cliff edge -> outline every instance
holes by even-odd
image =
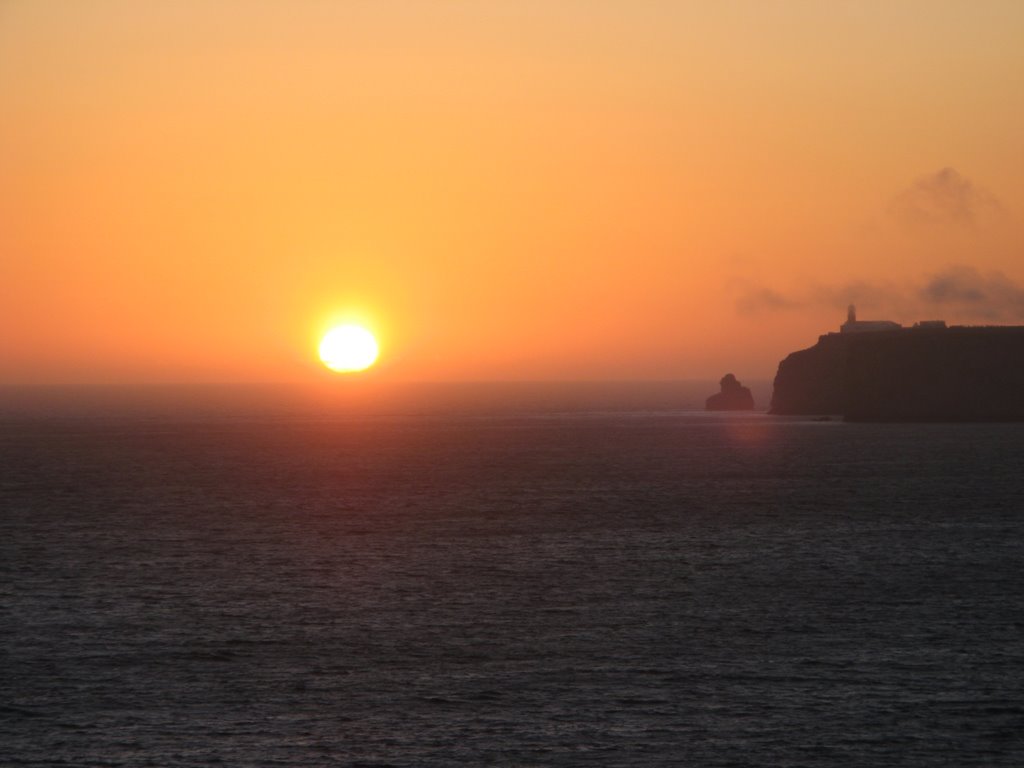
[[[943,328],[907,328],[864,333],[823,335],[815,346],[790,354],[780,363],[774,384],[770,413],[784,415],[838,414],[852,421],[1024,421],[1024,326],[956,327]]]

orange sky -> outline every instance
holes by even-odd
[[[400,380],[716,378],[728,370],[743,378],[770,378],[780,357],[838,326],[853,299],[864,317],[1024,324],[1024,2],[1002,2],[547,2],[62,2],[6,0],[0,11],[0,383],[200,381],[300,381],[325,375],[315,357],[316,339],[334,319],[361,319],[377,333],[383,352],[374,376]]]

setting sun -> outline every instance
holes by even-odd
[[[341,325],[333,328],[324,335],[319,346],[319,355],[322,362],[330,369],[337,372],[354,372],[364,370],[376,361],[379,351],[378,345],[372,333],[363,327],[356,325]]]

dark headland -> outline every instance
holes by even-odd
[[[853,306],[840,332],[822,335],[815,346],[789,354],[780,364],[774,382],[770,413],[782,415],[838,414],[851,421],[1024,421],[1024,326],[946,326],[942,321],[928,321],[907,328],[887,321],[857,322]]]

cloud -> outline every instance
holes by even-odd
[[[985,217],[1003,213],[1003,207],[997,198],[987,191],[977,186],[953,168],[945,167],[932,174],[920,178],[895,197],[889,208],[890,213],[903,224],[915,227],[946,224],[974,227]]]
[[[736,301],[736,309],[742,315],[760,315],[783,311],[789,311],[825,307],[843,309],[851,302],[866,309],[883,308],[897,304],[904,292],[901,288],[885,283],[873,283],[862,279],[846,283],[831,285],[817,285],[798,293],[785,293],[766,286],[746,285]]]
[[[1002,273],[994,271],[984,275],[974,268],[967,266],[953,266],[930,277],[919,290],[919,296],[928,305],[955,311],[960,314],[987,320],[1018,320],[1024,317],[1024,288]]]
[[[769,288],[760,287],[746,290],[737,300],[737,310],[742,314],[753,315],[767,312],[791,309],[797,309],[804,305],[800,302]]]
[[[972,266],[952,265],[938,272],[905,284],[858,280],[840,284],[814,286],[801,292],[788,294],[766,286],[747,286],[736,302],[736,310],[742,315],[761,315],[783,311],[827,308],[840,310],[852,303],[881,317],[908,321],[928,317],[941,317],[956,322],[1019,322],[1024,320],[1024,287],[999,271],[982,273]]]
[[[823,306],[845,309],[852,302],[865,309],[882,309],[901,306],[906,291],[904,287],[888,283],[863,280],[857,280],[837,285],[818,285],[810,292],[810,303]]]

